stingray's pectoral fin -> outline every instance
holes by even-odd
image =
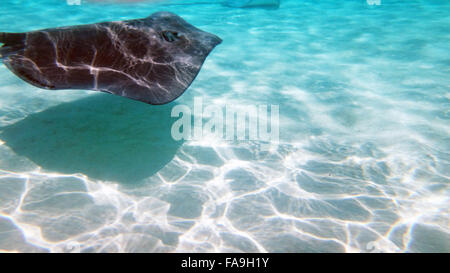
[[[21,50],[25,47],[26,34],[22,33],[6,33],[0,32],[0,41],[3,45],[0,49],[0,58],[4,58]]]
[[[23,80],[37,87],[48,89],[54,89],[54,87],[42,74],[39,67],[30,59],[25,57],[23,54],[23,52],[26,46],[26,33],[6,33],[0,32],[0,43],[4,43],[0,48],[0,58],[7,67],[17,76]]]
[[[0,51],[2,63],[17,76],[28,83],[40,88],[56,90],[65,89],[82,89],[102,91],[151,104],[164,104],[173,101],[187,89],[195,79],[208,55],[222,40],[215,35],[198,29],[175,14],[167,12],[159,12],[141,19],[48,29],[23,33],[0,33]]]
[[[17,76],[26,82],[32,85],[40,88],[49,89],[54,89],[56,88],[47,78],[41,71],[39,67],[31,60],[20,55],[13,54],[3,59],[3,62],[8,68],[11,71]]]

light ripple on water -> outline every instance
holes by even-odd
[[[370,7],[363,1],[284,1],[279,10],[231,9],[216,5],[191,6],[146,4],[98,5],[67,6],[61,1],[22,2],[11,0],[0,12],[1,31],[26,31],[40,28],[143,17],[160,9],[176,12],[198,27],[221,37],[224,41],[207,60],[202,71],[190,89],[175,103],[192,105],[194,96],[202,96],[204,104],[280,104],[280,141],[267,150],[258,142],[231,143],[209,138],[178,143],[170,139],[170,105],[158,109],[123,99],[84,91],[49,91],[36,89],[17,80],[4,66],[0,67],[1,91],[0,200],[0,249],[6,251],[161,252],[258,252],[411,251],[415,252],[450,251],[449,202],[450,151],[449,146],[449,50],[447,42],[450,28],[449,5],[441,1],[382,1],[382,5]]]

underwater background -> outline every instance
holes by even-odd
[[[450,2],[445,0],[381,0],[380,5],[370,4],[365,0],[282,0],[279,8],[236,8],[223,5],[218,1],[132,1],[125,3],[94,1],[73,5],[64,0],[2,0],[0,7],[0,32],[21,32],[54,27],[141,18],[162,10],[174,12],[196,27],[219,36],[224,41],[213,50],[193,84],[179,99],[167,105],[153,106],[104,93],[81,90],[44,91],[21,81],[2,64],[0,70],[0,251],[20,252],[450,252]],[[193,140],[175,141],[171,135],[171,110],[176,105],[192,106],[196,97],[202,99],[204,105],[279,105],[279,141],[267,144],[260,141],[228,141],[208,136]]]

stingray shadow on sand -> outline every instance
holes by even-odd
[[[171,127],[175,118],[171,118],[171,109],[175,103],[153,106],[108,94],[97,94],[75,101],[61,104],[38,113],[33,114],[18,122],[0,129],[0,138],[17,154],[28,158],[46,170],[67,174],[80,173],[87,175],[91,179],[114,181],[126,184],[137,183],[157,172],[171,161],[182,142],[173,140],[171,136]]]

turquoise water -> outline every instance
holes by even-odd
[[[365,0],[333,1],[282,0],[280,9],[232,8],[215,3],[193,4],[191,0],[102,4],[95,1],[70,6],[63,0],[22,1],[3,0],[0,9],[0,32],[21,32],[53,27],[140,18],[162,10],[174,12],[201,29],[218,35],[224,41],[212,51],[193,85],[175,102],[162,106],[152,106],[115,96],[83,90],[47,91],[26,84],[0,64],[0,250],[26,252],[41,251],[64,252],[408,252],[450,252],[450,42],[450,2],[442,0],[381,1],[381,5],[368,5]],[[205,105],[279,105],[279,142],[248,141],[232,142],[206,135],[193,140],[175,141],[171,136],[171,109],[177,105],[191,106],[199,96]]]

